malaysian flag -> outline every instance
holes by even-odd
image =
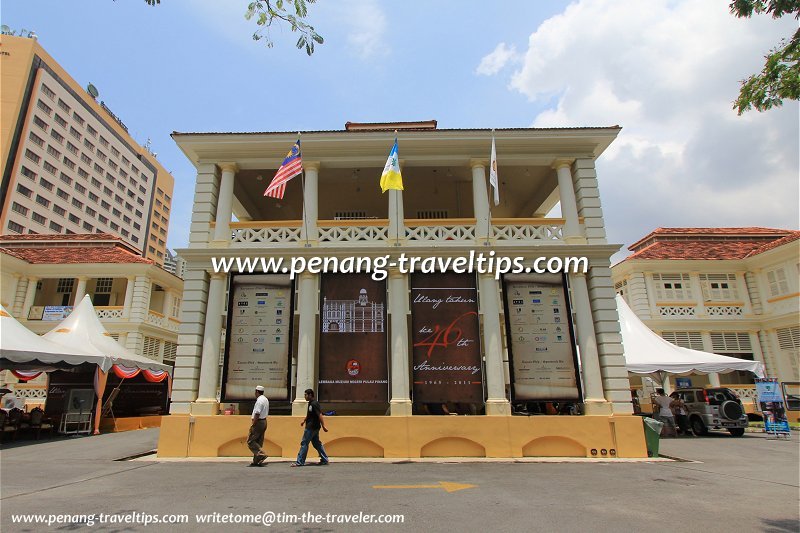
[[[278,170],[275,176],[265,191],[263,195],[279,199],[283,199],[284,194],[287,182],[294,177],[302,173],[303,170],[302,165],[300,147],[300,139],[292,147],[286,156],[281,166]]]

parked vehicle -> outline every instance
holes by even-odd
[[[748,419],[741,401],[733,390],[723,387],[715,388],[696,388],[680,389],[672,393],[671,397],[681,396],[687,407],[690,427],[695,435],[707,435],[709,430],[726,430],[733,436],[739,437],[743,435],[748,424]]]

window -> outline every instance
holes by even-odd
[[[66,214],[66,210],[62,207],[56,204],[54,204],[53,209],[54,212],[60,216],[64,216]]]
[[[8,229],[13,232],[21,234],[24,233],[25,229],[23,226],[13,221],[9,221],[8,224]]]
[[[66,128],[67,126],[67,121],[57,113],[54,116],[55,122],[61,126],[61,127]]]
[[[88,194],[89,199],[94,202],[98,202],[99,200],[99,196],[93,192],[90,191]]]
[[[699,274],[700,282],[704,301],[730,301],[738,299],[738,294],[735,274]]]
[[[126,215],[124,216],[123,217],[123,222],[127,224],[130,224],[132,222],[131,218]]]
[[[69,169],[74,170],[76,167],[76,163],[65,156],[63,159],[63,162]]]
[[[33,191],[27,188],[20,184],[18,184],[17,187],[17,191],[24,196],[31,199]]]
[[[113,282],[113,278],[97,278],[96,282],[95,293],[107,294],[111,293]]]
[[[102,175],[104,171],[103,167],[99,165],[99,164],[95,162],[93,166],[94,170],[99,174],[97,175]]]
[[[109,210],[111,206],[110,205],[109,203],[104,200],[102,200],[101,203],[101,207],[106,210]]]
[[[172,311],[171,313],[173,317],[178,317],[180,312],[181,302],[181,298],[179,298],[175,297],[174,299],[173,297],[172,307]]]
[[[711,332],[712,352],[723,354],[727,352],[739,353],[752,351],[752,346],[749,334],[744,332]]]
[[[129,231],[126,229],[122,229],[121,232],[122,235],[127,238],[128,236],[129,238]]]
[[[83,137],[82,136],[78,130],[71,126],[70,125],[69,131],[70,135],[79,140]]]
[[[107,172],[105,175],[106,180],[110,183],[115,185],[116,181],[112,174]]]
[[[91,165],[92,161],[85,153],[82,153],[80,157],[81,161],[86,164],[89,165]]]
[[[87,125],[86,129],[89,134],[94,137],[97,137],[97,130],[94,129],[91,125]]]
[[[164,245],[165,247],[165,243],[162,239],[158,239],[158,241],[159,245],[163,247]]]
[[[40,185],[45,189],[49,191],[52,191],[55,185],[43,178],[40,178]]]
[[[122,156],[122,162],[126,167],[130,165],[130,161],[124,156]]]
[[[129,212],[133,213],[133,206],[130,204],[126,202],[125,205],[125,209]]]
[[[789,293],[789,286],[784,267],[766,272],[769,285],[770,296],[775,297]]]
[[[73,198],[72,201],[72,205],[80,209],[84,208],[83,207],[83,203],[79,200],[77,198]]]
[[[90,224],[87,222],[83,222],[83,226],[82,227],[86,230],[90,232],[93,231],[94,227]]]
[[[139,230],[141,229],[141,225],[137,222],[134,222],[133,225],[134,229]]]
[[[110,224],[110,226],[114,231],[118,231],[119,229],[119,225],[116,223],[112,221]]]
[[[48,162],[44,160],[43,165],[44,169],[49,173],[53,175],[55,175],[57,171],[56,167]]]
[[[109,145],[109,143],[107,139],[106,139],[102,136],[100,136],[99,140],[100,144],[104,147],[108,147]]]
[[[119,217],[117,218],[121,217],[122,214],[121,211],[116,208],[113,208],[112,212],[114,216]]]
[[[63,229],[63,227],[59,224],[53,221],[51,221],[48,227],[52,230],[60,233]]]
[[[116,186],[119,191],[125,192],[126,190],[125,184],[124,183],[120,181],[121,182],[117,182]]]
[[[97,216],[96,215],[96,211],[92,208],[88,206],[86,206],[85,211],[87,214],[93,217]]]
[[[131,239],[133,242],[137,243],[139,242],[139,238],[136,236],[132,236]]]
[[[108,220],[110,220],[105,216],[101,214],[101,215],[98,216],[98,220],[102,223],[104,224],[108,224]]]
[[[161,201],[157,199],[155,203],[157,207],[161,208],[163,205]]]
[[[47,153],[57,159],[61,158],[61,153],[51,145],[48,145],[47,149]]]
[[[138,174],[139,172],[139,171],[135,166],[131,166],[131,169],[134,174]]]
[[[119,157],[120,155],[120,154],[119,150],[112,146],[110,148],[112,153],[115,157]]]
[[[37,164],[41,161],[41,157],[34,152],[29,149],[26,149],[25,154],[26,158],[27,158]]]
[[[75,188],[79,193],[84,194],[85,194],[87,190],[86,187],[81,184],[76,182],[75,184]]]
[[[800,351],[800,326],[789,327],[777,329],[776,332],[778,339],[778,343],[781,350],[793,351],[796,354],[799,349]]]
[[[117,172],[118,166],[113,160],[108,160],[107,162],[111,169]]]
[[[64,111],[68,113],[72,110],[71,109],[68,104],[61,99],[59,99],[58,102],[58,106]]]
[[[88,172],[84,169],[79,167],[78,170],[78,175],[86,180],[89,176]]]
[[[165,195],[165,202],[169,203],[170,201],[171,203],[171,197],[169,195]]]
[[[70,197],[70,196],[67,192],[60,188],[58,188],[57,193],[56,193],[58,197],[68,201]]]
[[[49,116],[52,114],[52,108],[51,108],[40,99],[37,102],[37,108],[42,111]]]
[[[109,187],[105,186],[103,188],[104,195],[105,194],[110,197],[113,197],[113,192]]]
[[[50,136],[58,142],[62,144],[63,144],[64,140],[65,139],[63,135],[53,128],[50,133]]]
[[[692,299],[692,294],[690,286],[690,279],[689,274],[653,274],[653,279],[655,286],[657,299],[662,300],[678,300],[680,301]]]
[[[83,118],[79,115],[77,113],[73,113],[73,119],[77,122],[82,126],[86,123],[85,122]]]
[[[55,93],[48,86],[44,84],[42,84],[41,89],[42,87],[42,92],[48,97],[52,99],[55,97]]]
[[[122,177],[127,179],[129,175],[128,174],[126,171],[122,170],[120,170],[120,174]]]
[[[45,198],[40,195],[37,195],[35,201],[39,204],[45,207],[49,207],[51,203],[50,200],[49,200]]]
[[[144,206],[144,200],[141,198],[137,198],[137,204],[141,206]]]
[[[33,212],[31,218],[36,222],[42,225],[45,225],[47,220],[45,217],[36,212]]]
[[[148,249],[149,253],[154,254],[155,254],[156,251],[154,247],[153,246],[149,246]]]
[[[70,213],[68,216],[69,221],[73,223],[78,224],[80,223],[80,219],[74,214]]]
[[[13,202],[11,207],[12,211],[16,212],[26,217],[29,210],[29,209],[16,202]]]
[[[122,205],[124,205],[124,201],[123,198],[118,195],[115,194],[114,196],[114,200],[117,204]]]
[[[29,137],[30,140],[40,147],[43,147],[44,144],[44,140],[33,132],[30,132]]]
[[[142,212],[138,210],[137,209],[135,213],[138,218],[142,218]]]
[[[21,166],[21,171],[20,171],[22,175],[32,180],[36,180],[37,174],[26,167],[25,166]]]
[[[34,124],[41,129],[46,132],[48,131],[48,126],[46,122],[42,119],[36,115],[34,115],[33,120]]]
[[[163,189],[157,188],[157,194],[159,197],[163,197],[164,195]]]
[[[157,237],[155,235],[151,234],[150,237],[150,241],[154,242],[154,244],[157,240]]]
[[[74,278],[60,278],[57,283],[57,287],[56,292],[64,294],[65,293],[71,293],[73,289],[74,282]]]
[[[101,182],[97,179],[93,177],[91,179],[91,184],[95,187],[101,190],[102,186]]]
[[[147,191],[145,187],[141,185],[139,185],[138,188],[140,193],[145,194],[147,193]]]
[[[73,154],[77,155],[78,153],[78,149],[75,145],[68,141],[67,142],[67,149]]]
[[[106,154],[103,152],[99,150],[96,151],[96,155],[102,162],[106,162],[107,158]]]
[[[158,228],[159,233],[163,236],[166,236],[166,232],[164,228]]]
[[[95,149],[95,145],[88,140],[88,138],[85,138],[83,142],[84,146],[88,149],[93,152]]]

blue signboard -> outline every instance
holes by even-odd
[[[786,414],[783,396],[777,379],[773,378],[757,378],[755,382],[759,405],[763,415],[766,433],[781,434],[790,435],[790,430],[788,421]]]

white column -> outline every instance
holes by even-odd
[[[409,363],[408,311],[408,276],[395,269],[389,270],[388,303],[389,316],[391,327],[391,389],[390,412],[391,416],[410,416],[412,412],[412,403],[410,399]]]
[[[584,390],[584,402],[586,414],[610,414],[610,406],[605,399],[595,330],[587,283],[585,274],[570,274],[576,317],[576,327],[581,359],[581,366]]]
[[[7,303],[7,311],[13,315],[15,314],[16,303],[17,297],[17,290],[19,286],[20,276],[17,274],[13,274],[13,280],[12,284],[8,293]]]
[[[220,182],[215,221],[214,241],[224,242],[227,246],[231,238],[230,225],[232,210],[234,183],[234,176],[238,169],[236,163],[220,163],[219,166],[222,172]]]
[[[473,197],[474,215],[476,220],[475,237],[478,242],[482,244],[488,238],[489,230],[489,225],[490,209],[487,190],[486,186],[485,171],[486,162],[482,160],[472,160],[470,163],[472,170],[472,181]]]
[[[27,290],[19,318],[27,321],[30,310],[33,305],[35,300],[36,290],[38,278],[33,277],[29,277]]]
[[[76,306],[81,302],[86,293],[86,289],[88,278],[84,277],[78,277],[77,280],[78,281],[74,296],[73,305]]]
[[[556,170],[558,182],[560,203],[562,216],[565,220],[564,233],[565,242],[570,243],[584,243],[585,241],[580,232],[579,220],[571,170],[572,160],[556,160],[553,165]]]
[[[223,274],[211,274],[204,332],[202,353],[199,382],[198,398],[192,408],[192,414],[212,415],[217,414],[218,406],[216,398],[219,375],[219,367],[222,314],[224,310],[224,297],[226,278]]]
[[[162,306],[162,313],[164,316],[164,320],[167,320],[171,314],[171,310],[172,300],[173,296],[171,292],[165,289],[164,292]]]
[[[499,292],[498,283],[491,274],[482,274],[478,276],[480,295],[479,301],[483,320],[483,337],[485,353],[484,357],[486,373],[487,389],[486,415],[511,415],[510,404],[506,397],[505,390],[505,382],[499,307]]]
[[[718,373],[709,373],[708,375],[709,383],[711,386],[716,387],[720,387],[721,385]]]
[[[126,278],[126,285],[124,302],[123,309],[123,318],[130,318],[134,289],[135,277],[130,276]]]
[[[318,175],[320,162],[303,162],[303,167],[305,171],[304,200],[303,210],[304,220],[302,231],[302,235],[303,239],[313,242],[318,240],[318,231],[317,227],[318,213]]]
[[[304,391],[309,388],[314,389],[315,352],[317,329],[316,319],[317,305],[317,275],[306,272],[299,275],[299,292],[298,296],[299,322],[297,361],[296,396],[292,406],[292,416],[305,416],[307,403],[304,398]]]

